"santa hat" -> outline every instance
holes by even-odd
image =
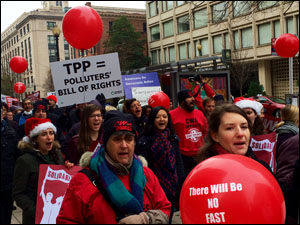
[[[40,118],[30,117],[32,118],[28,118],[25,123],[25,134],[26,136],[22,140],[29,143],[31,138],[35,136],[36,136],[43,131],[48,129],[49,128],[53,129],[53,130],[56,134],[56,127],[52,124],[50,119],[45,118]]]
[[[57,97],[54,95],[50,95],[46,98],[49,100],[53,100],[56,104],[57,102]]]
[[[249,108],[253,109],[256,113],[258,115],[262,114],[261,113],[261,111],[263,107],[263,105],[252,98],[237,97],[239,98],[235,98],[234,101],[235,105],[236,105],[241,108],[243,109],[245,108]]]

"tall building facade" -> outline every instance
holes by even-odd
[[[70,9],[68,1],[42,1],[42,8],[29,12],[25,12],[12,23],[5,31],[1,33],[1,74],[9,74],[13,83],[19,81],[24,83],[26,87],[26,91],[22,94],[21,98],[25,98],[25,94],[30,94],[34,91],[41,91],[41,97],[46,97],[49,88],[45,83],[49,83],[50,71],[50,63],[57,61],[57,50],[56,39],[52,30],[56,25],[62,31],[62,22],[64,14]],[[135,9],[91,6],[91,2],[87,2],[86,5],[92,7],[98,12],[102,19],[103,23],[103,34],[101,39],[94,48],[83,51],[84,56],[91,55],[105,54],[105,50],[102,43],[108,39],[108,32],[115,20],[121,16],[126,16],[136,29],[142,33],[145,38],[147,37],[146,30],[146,11],[142,9]],[[82,52],[70,46],[64,38],[63,34],[61,31],[58,40],[59,57],[60,61],[77,58],[83,56]],[[9,64],[10,59],[15,56],[23,56],[28,61],[28,68],[23,74],[16,74],[10,69]],[[145,46],[145,55],[147,55],[147,43]]]
[[[231,49],[233,62],[242,60],[256,65],[259,82],[263,85],[267,94],[282,97],[289,92],[288,74],[289,68],[289,60],[271,54],[271,39],[276,38],[285,33],[291,33],[299,36],[299,3],[296,1],[287,3],[282,1],[261,1],[257,2],[235,1],[147,1],[146,7],[147,15],[148,42],[149,54],[152,60],[152,65],[157,65],[171,62],[197,58],[198,57],[221,56],[222,49]],[[297,83],[299,71],[299,56],[294,57],[294,93],[298,93],[299,89]],[[196,48],[201,43],[201,52]]]

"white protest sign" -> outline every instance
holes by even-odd
[[[137,99],[140,103],[142,106],[147,105],[148,105],[148,100],[154,93],[162,91],[160,86],[153,86],[151,87],[139,87],[131,88],[132,92],[132,97]]]
[[[124,96],[119,61],[117,53],[112,53],[110,54],[100,55],[63,61],[50,63],[51,70],[57,99],[57,102],[61,107],[88,102],[95,99],[98,94],[103,93],[106,99]]]

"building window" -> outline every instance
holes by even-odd
[[[189,16],[188,15],[184,15],[186,16],[179,17],[177,20],[178,33],[180,33],[185,32],[190,30],[189,20]]]
[[[164,12],[169,10],[173,8],[173,1],[161,1],[162,7],[162,11]]]
[[[150,17],[156,16],[158,14],[158,10],[157,3],[156,1],[152,1],[154,2],[150,2],[149,5],[149,13]]]
[[[195,55],[197,57],[205,55],[209,55],[209,51],[208,38],[204,38],[206,39],[201,39],[200,38],[200,43],[202,47],[201,51],[198,51],[197,46],[199,42],[199,41],[195,41],[194,43]]]
[[[29,32],[29,24],[27,24],[27,32]]]
[[[56,47],[56,40],[54,35],[48,35],[48,45],[55,45]]]
[[[113,23],[113,21],[109,21],[109,31],[113,30],[112,29]]]
[[[233,4],[233,8],[234,8],[233,12],[233,16],[236,17],[238,16],[248,14],[246,13],[250,12],[251,8],[251,3],[248,1],[234,1]]]
[[[234,49],[236,50],[240,48],[239,39],[239,31],[238,30],[233,32],[234,44]]]
[[[172,35],[174,35],[173,26],[173,20],[170,20],[170,21],[163,23],[164,37],[174,36]]]
[[[186,1],[176,1],[176,6],[178,6],[182,5],[186,3]]]
[[[299,16],[296,16],[296,30],[297,28],[296,32],[298,33],[296,33],[298,37],[299,35]]]
[[[271,34],[270,23],[266,23],[264,24],[258,25],[258,43],[259,45],[268,44],[271,42]]]
[[[144,34],[147,30],[147,28],[146,23],[143,23],[143,32]]]
[[[62,6],[62,1],[56,1],[56,6]]]
[[[286,18],[286,33],[295,34],[293,27],[293,17],[288,17],[290,18]]]
[[[69,60],[70,58],[69,49],[64,49],[65,56],[65,60]]]
[[[201,27],[207,26],[207,17],[208,17],[207,13],[207,9],[206,8],[201,10],[200,10],[194,13],[194,28],[197,29]]]
[[[23,36],[22,31],[22,29],[20,29],[20,37],[22,37]]]
[[[184,44],[180,44],[179,46],[178,44],[179,54],[179,60],[186,59],[187,58],[186,49],[186,45]]]
[[[212,18],[214,23],[217,22],[219,22],[226,19],[228,15],[228,2],[222,2],[218,4],[212,6]]]
[[[222,35],[216,35],[218,36],[213,36],[213,52],[214,54],[221,53],[222,49]]]
[[[160,49],[156,50],[151,51],[151,55],[152,65],[156,65],[161,63],[160,56],[160,51],[161,53]]]
[[[23,30],[24,36],[26,33],[26,29],[24,25]]]
[[[56,22],[49,22],[48,20],[47,24],[47,28],[48,30],[52,30],[56,25]]]
[[[150,28],[151,37],[151,41],[155,41],[160,40],[160,34],[159,25],[157,25],[155,26]]]
[[[175,47],[173,46],[171,47],[169,47],[169,58],[170,62],[172,62],[176,60]]]
[[[278,19],[276,22],[275,20],[273,24],[274,28],[274,37],[277,38],[280,36],[280,22]]]
[[[259,1],[258,4],[258,9],[260,9],[260,10],[272,7],[276,5],[278,1]]]
[[[246,48],[251,47],[253,46],[252,35],[252,28],[250,27],[251,28],[246,28],[241,30],[242,44],[242,48]]]

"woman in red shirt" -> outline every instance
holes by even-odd
[[[98,224],[161,224],[168,223],[170,213],[171,205],[159,183],[158,179],[149,168],[143,167],[139,159],[134,155],[136,132],[132,116],[118,111],[110,111],[105,114],[103,144],[92,156],[90,152],[86,152],[80,160],[81,165],[85,167],[84,171],[75,174],[70,182],[63,201],[57,220],[57,224],[65,223]]]

